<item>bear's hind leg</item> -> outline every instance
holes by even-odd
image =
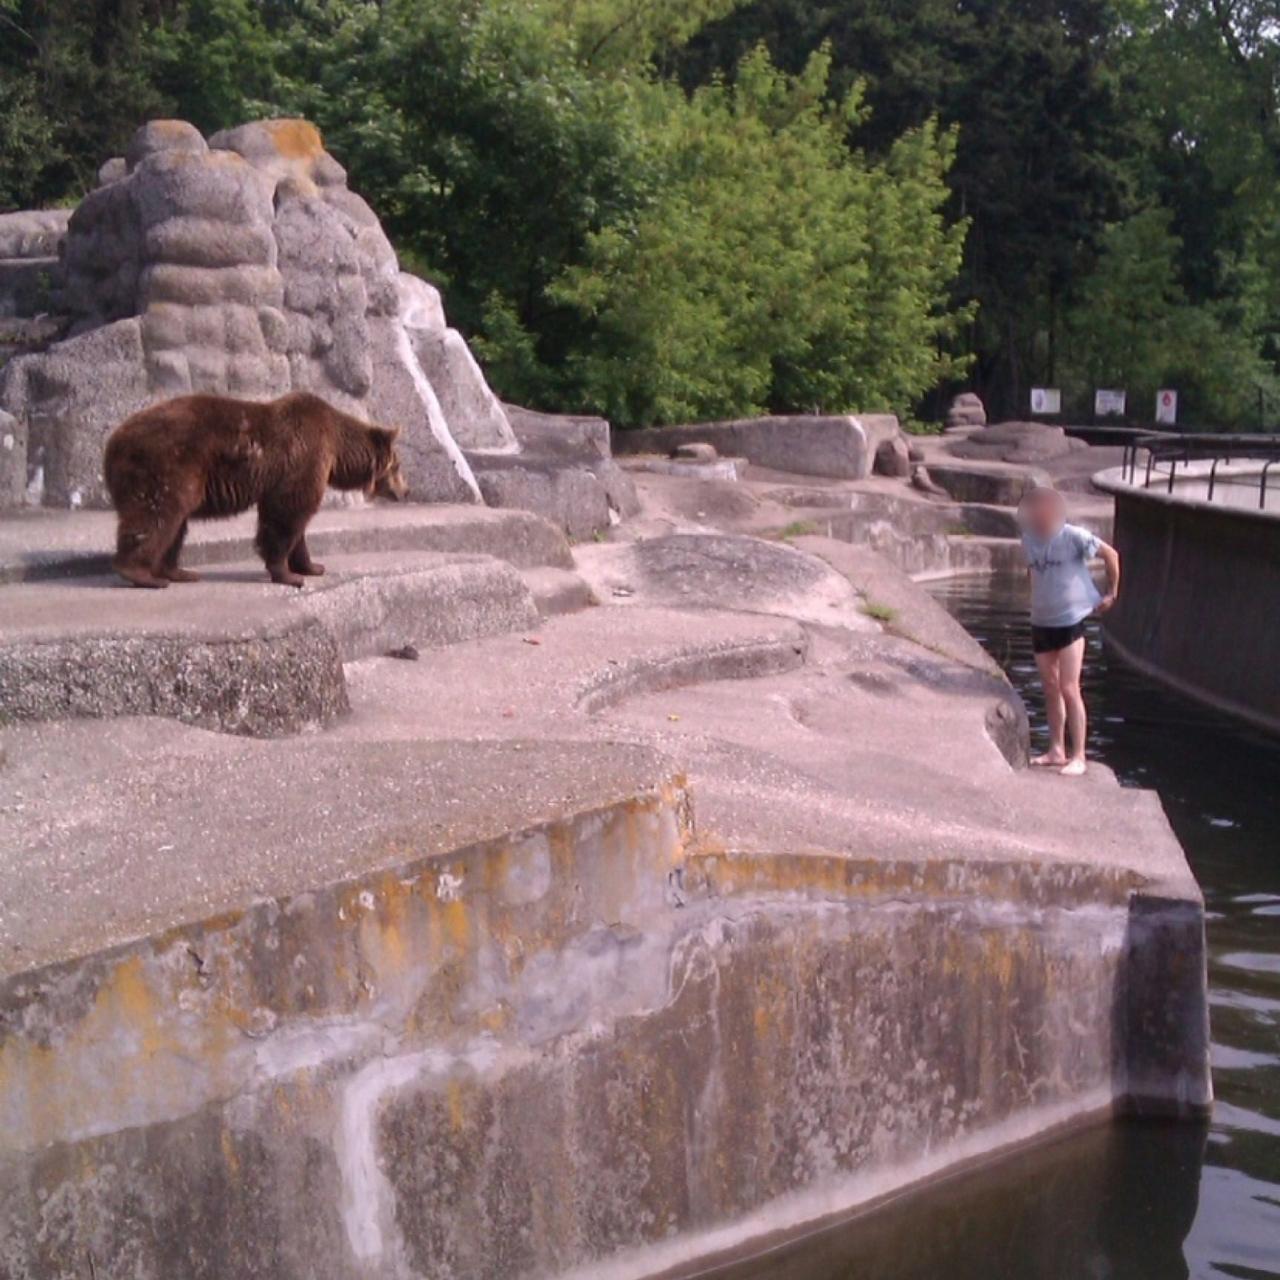
[[[311,560],[304,531],[299,537],[288,557],[288,568],[294,572],[306,576],[321,576],[325,573],[324,565]]]
[[[162,559],[159,575],[170,582],[179,583],[187,583],[199,581],[199,574],[179,567],[179,560],[188,529],[188,520],[183,520],[173,541],[165,553]]]
[[[122,510],[119,515],[116,555],[112,563],[116,572],[133,585],[150,588],[166,588],[170,581],[163,573],[164,558],[186,520],[180,513],[158,516]]]

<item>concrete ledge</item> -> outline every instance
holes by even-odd
[[[897,417],[887,414],[870,414],[855,416],[778,416],[613,432],[614,454],[670,454],[677,445],[704,441],[714,446],[721,455],[745,457],[753,465],[799,474],[861,480],[871,474],[877,445],[899,433]]]
[[[251,565],[215,569],[208,579],[153,593],[91,579],[28,584],[0,588],[7,623],[0,641],[0,717],[15,720],[158,715],[206,728],[255,736],[281,735],[328,722],[348,707],[341,663],[410,644],[426,648],[533,626],[539,615],[524,579],[511,565],[491,558],[398,553],[330,559],[327,573],[300,591],[262,583],[260,570]]]
[[[543,565],[572,568],[572,555],[564,534],[548,522],[526,511],[490,509],[472,505],[375,504],[370,506],[328,508],[318,512],[308,529],[308,545],[319,560],[336,553],[419,551],[493,555],[521,568]],[[115,516],[112,512],[40,509],[0,514],[0,585],[62,577],[78,577],[109,572],[115,541]],[[253,560],[255,515],[250,513],[228,520],[193,523],[184,554],[184,563],[195,566]]]
[[[565,570],[550,568],[537,568],[524,571],[522,575],[530,591],[539,615],[543,618],[555,617],[577,612],[600,603],[589,586],[578,574]]]
[[[1016,507],[1026,489],[1036,485],[1053,483],[1048,473],[1033,467],[1004,462],[963,462],[938,456],[928,458],[929,476],[958,502]]]
[[[611,527],[610,501],[605,487],[589,468],[550,458],[540,459],[530,455],[474,455],[468,457],[485,502],[491,507],[533,512],[549,521],[572,539],[581,540]]]
[[[803,631],[794,625],[780,627],[777,634],[744,640],[715,642],[661,657],[649,657],[618,661],[579,687],[576,706],[590,714],[602,711],[632,697],[707,681],[749,679],[795,669],[804,663],[808,643]]]
[[[145,631],[59,635],[27,640],[8,634],[0,644],[0,722],[155,715],[222,732],[263,736],[293,733],[330,722],[348,708],[339,647],[332,633],[313,618],[297,615],[214,634]]]
[[[701,480],[714,480],[737,481],[741,479],[748,465],[747,458],[720,457],[710,461],[700,461],[692,459],[633,457],[625,464],[628,471],[638,471]]]
[[[601,417],[544,413],[505,403],[505,409],[513,431],[522,446],[534,454],[587,464],[611,458],[610,424]]]
[[[965,1160],[1110,1111],[1137,1077],[1180,1113],[1204,1109],[1206,1079],[1169,1034],[1177,1002],[1203,997],[1191,964],[1150,984],[1156,966],[1186,939],[1175,931],[1149,947],[1164,910],[1139,910],[1144,934],[1131,937],[1133,882],[1089,868],[928,863],[866,864],[851,859],[690,853],[688,794],[659,770],[652,785],[518,826],[515,834],[430,853],[403,831],[380,865],[319,889],[273,898],[119,948],[20,975],[1,986],[0,1230],[11,1263],[34,1275],[58,1274],[90,1244],[98,1272],[158,1279],[188,1271],[250,1280],[264,1254],[290,1258],[288,1274],[357,1279],[407,1265],[426,1277],[642,1277],[753,1236],[857,1205]],[[647,763],[633,752],[621,774]]]
[[[418,553],[332,558],[321,584],[285,604],[304,610],[332,630],[345,662],[409,645],[422,648],[453,644],[535,626],[539,612],[523,577],[511,564],[485,556],[446,556]]]

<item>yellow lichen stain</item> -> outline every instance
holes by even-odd
[[[511,1021],[511,1010],[506,1004],[498,1004],[481,1012],[478,1018],[478,1022],[483,1029],[493,1033],[498,1033],[507,1029]]]
[[[768,1007],[762,1002],[758,1002],[755,1006],[753,1014],[753,1022],[756,1039],[761,1041],[768,1037],[771,1023]]]
[[[144,1056],[151,1057],[172,1045],[172,1037],[162,1031],[155,996],[144,973],[142,958],[135,955],[122,962],[115,971],[113,985],[100,989],[97,1003],[102,1006],[105,996],[108,1003],[114,1003],[126,1025],[132,1025],[138,1036],[139,1048]]]
[[[446,1102],[451,1127],[455,1133],[461,1132],[465,1125],[466,1117],[465,1094],[464,1087],[461,1082],[455,1079],[450,1079],[446,1086]]]
[[[471,925],[467,903],[460,899],[443,904],[441,914],[446,938],[451,947],[458,951],[468,950],[471,940]]]
[[[308,121],[301,119],[278,119],[264,122],[264,127],[271,137],[280,155],[284,158],[298,160],[313,159],[319,156],[323,150],[322,138],[318,129]]]
[[[401,973],[412,963],[414,947],[408,933],[408,916],[414,892],[414,886],[403,884],[398,874],[387,873],[380,877],[375,886],[363,892],[373,895],[372,909],[366,909],[360,904],[358,939],[362,952],[381,981]]]
[[[1023,941],[1021,935],[1016,934],[1010,937],[988,935],[984,939],[984,966],[1003,988],[1007,990],[1013,981],[1018,957],[1016,953],[1022,949]]]
[[[220,1132],[220,1144],[222,1153],[229,1175],[233,1179],[238,1176],[240,1169],[240,1162],[231,1133],[227,1128],[223,1127]]]

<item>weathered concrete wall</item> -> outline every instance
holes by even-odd
[[[1134,876],[1060,863],[873,863],[832,856],[742,856],[693,844],[688,793],[677,778],[624,799],[448,854],[415,859],[409,832],[388,846],[385,868],[332,887],[271,900],[114,949],[12,977],[0,987],[0,1273],[14,1280],[240,1278],[640,1276],[739,1236],[841,1209],[946,1163],[1125,1103],[1184,1112],[1205,1106],[1203,945],[1197,901],[1145,899]]]
[[[1272,730],[1280,730],[1280,670],[1276,638],[1280,633],[1280,515],[1173,495],[1124,483],[1118,470],[1101,473],[1094,482],[1115,496],[1115,543],[1122,556],[1125,587],[1105,623],[1106,638],[1124,658],[1189,695]]]
[[[864,479],[871,474],[878,444],[899,434],[898,419],[890,414],[819,416],[777,416],[615,432],[613,443],[616,454],[668,453],[679,444],[709,442],[723,455],[744,457],[758,466],[793,473],[843,479]]]

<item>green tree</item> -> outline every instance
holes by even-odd
[[[162,100],[141,67],[140,44],[147,12],[141,0],[0,0],[0,209],[39,206],[73,199],[92,186],[97,168],[109,155],[120,154],[135,128],[161,108]]]
[[[1123,386],[1129,393],[1131,414],[1151,418],[1157,388],[1168,386],[1179,389],[1181,419],[1196,425],[1240,425],[1254,422],[1260,389],[1274,397],[1278,389],[1272,368],[1259,355],[1258,331],[1268,313],[1258,279],[1238,278],[1230,302],[1193,305],[1178,277],[1182,243],[1172,229],[1172,212],[1154,205],[1107,229],[1096,268],[1080,286],[1078,298],[1067,316],[1063,382],[1079,404],[1098,386]]]
[[[586,261],[570,268],[552,292],[593,320],[588,347],[573,356],[569,370],[584,400],[622,422],[646,422],[775,411],[905,408],[950,368],[938,348],[960,319],[945,306],[947,287],[959,261],[963,228],[948,226],[941,215],[952,140],[930,124],[899,141],[885,164],[869,164],[847,146],[847,131],[862,118],[856,91],[833,105],[826,96],[829,56],[821,50],[795,78],[780,73],[762,48],[744,58],[732,87],[717,81],[684,100],[670,85],[659,90],[653,137],[664,179],[660,195],[633,225],[611,226],[592,236]]]
[[[794,69],[815,40],[830,40],[837,84],[863,78],[872,119],[859,136],[873,153],[885,154],[902,133],[936,116],[944,127],[958,127],[957,148],[949,176],[952,216],[969,222],[964,264],[956,284],[958,298],[977,301],[976,320],[963,339],[976,356],[975,378],[995,414],[1019,411],[1029,382],[1052,374],[1061,311],[1074,281],[1088,269],[1103,229],[1126,212],[1129,185],[1124,162],[1133,144],[1134,126],[1120,107],[1122,77],[1113,55],[1121,27],[1109,0],[923,0],[912,4],[899,0],[755,0],[698,35],[675,63],[686,77],[701,78],[714,66],[728,71],[744,44],[763,37],[783,67]]]

